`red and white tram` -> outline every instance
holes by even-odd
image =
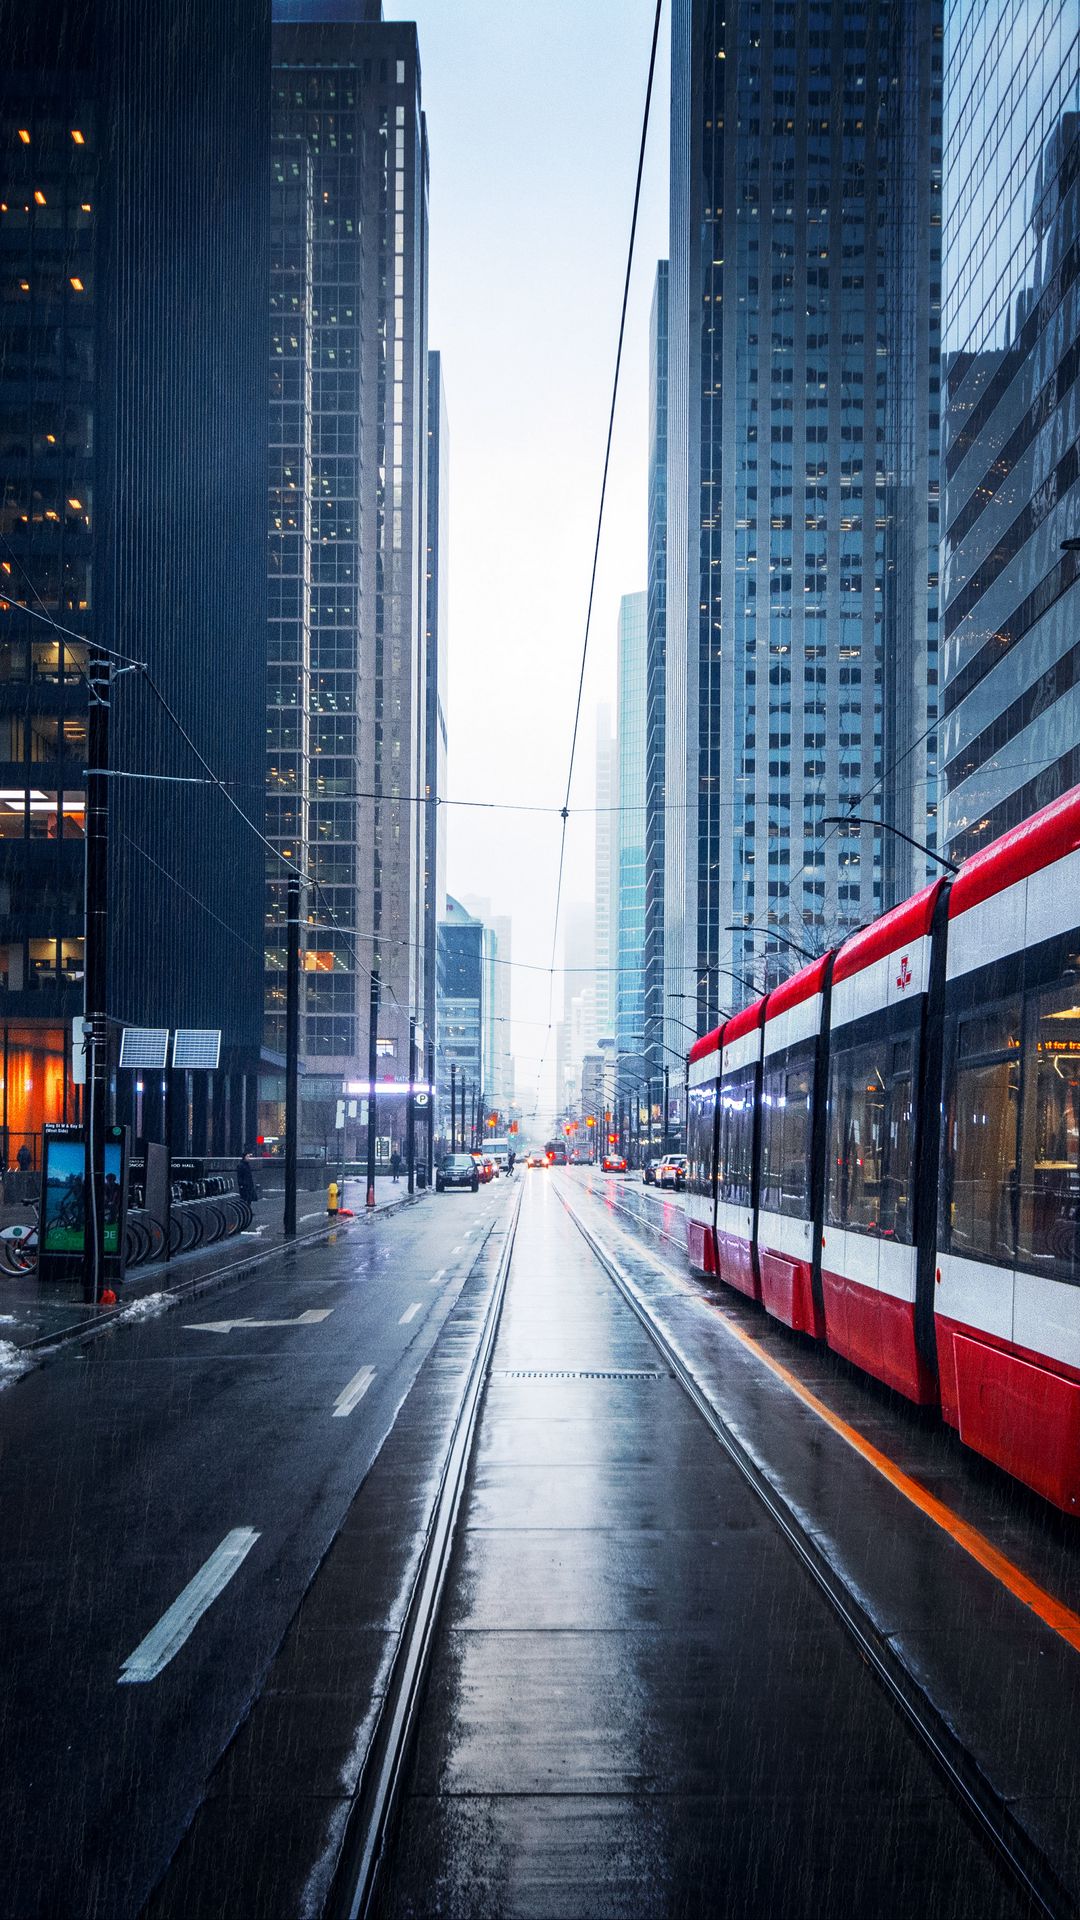
[[[970,859],[953,882],[937,881],[696,1043],[689,1057],[688,1247],[692,1266],[755,1298],[785,1324],[811,1334],[917,1403],[936,1404],[968,1444],[1069,1512],[1080,1510],[1080,787]]]

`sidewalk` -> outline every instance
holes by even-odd
[[[207,1290],[256,1266],[287,1245],[313,1244],[366,1218],[364,1181],[349,1179],[342,1205],[355,1209],[355,1219],[332,1224],[325,1211],[324,1196],[317,1190],[298,1194],[296,1239],[287,1243],[281,1227],[282,1193],[265,1193],[257,1205],[255,1223],[250,1231],[203,1248],[131,1269],[115,1307],[87,1306],[81,1299],[78,1282],[44,1286],[32,1275],[9,1277],[0,1273],[0,1378],[25,1371],[55,1347],[95,1335],[108,1325],[154,1312]],[[376,1213],[390,1212],[409,1202],[405,1178],[396,1186],[388,1176],[376,1182]]]

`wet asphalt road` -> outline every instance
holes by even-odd
[[[401,1818],[380,1889],[379,1920],[438,1915],[463,1920],[658,1920],[658,1916],[860,1916],[990,1920],[1024,1911],[924,1754],[869,1675],[851,1642],[667,1370],[647,1335],[594,1260],[559,1203],[555,1181],[541,1176],[527,1187],[508,1292]]]
[[[4,1548],[0,1566],[0,1833],[4,1834],[0,1905],[5,1920],[124,1920],[138,1912],[190,1820],[215,1764],[268,1672],[276,1648],[456,1298],[488,1223],[510,1202],[506,1181],[476,1195],[436,1197],[345,1233],[332,1245],[288,1255],[190,1305],[117,1329],[83,1351],[68,1353],[0,1393],[0,1496]],[[223,1588],[156,1676],[121,1684],[125,1663],[155,1632],[193,1579],[231,1536],[246,1548]],[[210,1322],[286,1322],[211,1330]]]

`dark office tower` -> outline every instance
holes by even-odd
[[[656,1076],[663,1066],[665,805],[665,676],[667,533],[667,425],[668,261],[658,262],[650,323],[650,412],[649,437],[646,674],[645,818],[645,929],[643,975],[644,1044],[647,1071]]]
[[[1080,781],[1080,243],[1080,41],[1076,1],[1045,0],[1018,11],[997,0],[946,0],[943,349],[945,362],[944,513],[945,688],[942,739],[945,851],[959,860]]]
[[[378,1037],[380,1076],[409,1078],[409,1015],[425,1027],[425,879],[427,716],[427,153],[415,26],[383,24],[378,0],[274,0],[271,192],[273,205],[271,620],[268,832],[277,845],[297,848],[310,878],[304,975],[302,1100],[320,1105],[348,1079],[367,1077],[369,973],[377,964],[382,984]],[[281,1052],[281,894],[271,891],[271,959],[267,979],[267,1040]],[[277,1086],[265,1087],[264,1123],[275,1131]]]
[[[884,828],[821,829],[822,816],[848,811],[877,817],[924,841],[933,828],[934,790],[923,759],[933,740],[936,567],[933,561],[939,216],[935,171],[940,109],[940,0],[730,0],[674,0],[669,341],[666,994],[696,994],[702,1021],[749,993],[733,973],[762,987],[786,975],[794,961],[786,939],[820,950],[921,880],[923,863],[885,852]]]
[[[270,0],[181,0],[169,9],[135,0],[36,0],[32,7],[0,0],[0,256],[0,573],[7,611],[0,611],[0,1020],[3,1047],[2,1148],[8,1155],[45,1120],[74,1116],[70,1079],[72,1018],[82,1015],[84,800],[87,743],[86,642],[96,641],[145,664],[177,718],[240,803],[260,822],[265,702],[266,305],[268,280],[267,99]],[[222,1029],[221,1070],[174,1081],[175,1140],[232,1150],[252,1117],[261,1038],[262,846],[218,790],[196,784],[204,771],[137,671],[113,683],[111,764],[109,804],[109,1013],[116,1024]],[[115,1109],[152,1137],[162,1137],[161,1077],[116,1076]]]
[[[423,1027],[426,1045],[436,1041],[438,924],[446,896],[446,837],[437,802],[446,794],[448,622],[447,611],[448,565],[448,479],[449,435],[441,355],[433,350],[428,359],[428,440],[426,638],[426,811],[424,937],[424,984]]]

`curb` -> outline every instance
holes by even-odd
[[[327,1243],[331,1235],[361,1222],[370,1225],[374,1220],[420,1202],[427,1194],[423,1193],[405,1194],[373,1212],[354,1215],[352,1219],[325,1225],[303,1236],[269,1247],[175,1287],[162,1289],[164,1304],[161,1310],[166,1312],[225,1285],[233,1278],[243,1278],[277,1255]],[[127,1323],[136,1324],[136,1318],[128,1319],[130,1309],[152,1295],[147,1292],[119,1301],[117,1305],[103,1310],[93,1321],[39,1336],[20,1345],[17,1350],[32,1361],[20,1377],[24,1377],[66,1347],[90,1343],[113,1327]],[[166,1277],[169,1268],[162,1266],[162,1278]]]

